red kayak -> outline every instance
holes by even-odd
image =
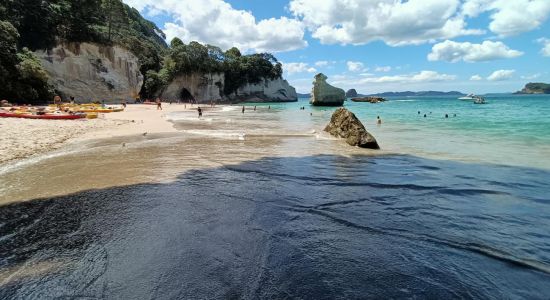
[[[72,115],[60,114],[48,114],[40,115],[26,114],[8,113],[0,112],[0,117],[9,118],[16,118],[35,119],[39,119],[60,120],[72,120],[84,118],[86,116],[83,114]]]

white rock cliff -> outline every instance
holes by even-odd
[[[139,69],[140,65],[137,57],[130,51],[117,46],[104,46],[88,43],[69,43],[59,45],[47,51],[36,51],[35,53],[41,60],[42,64],[50,76],[50,82],[61,95],[64,100],[74,96],[78,102],[97,101],[105,101],[109,103],[115,103],[124,100],[132,100],[139,96],[144,78]],[[229,95],[224,95],[223,90],[225,79],[224,74],[211,73],[213,74],[195,74],[179,76],[172,81],[159,95],[165,100],[187,100],[192,99],[200,103],[219,102],[254,101],[263,102],[274,102],[297,101],[297,95],[295,89],[284,79],[264,80],[258,84],[248,84],[238,89],[236,93]]]
[[[223,90],[225,82],[225,78],[224,74],[214,73],[209,74],[195,74],[179,76],[172,81],[164,91],[160,94],[161,98],[168,100],[179,100],[177,99],[188,100],[192,99],[200,103],[209,103],[210,101],[221,102],[244,101],[267,102],[284,102],[297,101],[297,96],[296,91],[286,80],[282,79],[269,80],[267,79],[258,84],[248,84],[238,89],[237,92],[230,95],[224,95]]]
[[[77,101],[97,101],[116,102],[134,99],[139,95],[143,81],[143,76],[139,70],[140,65],[137,57],[128,50],[115,46],[104,46],[87,43],[70,43],[68,44],[61,44],[52,49],[45,51],[36,51],[35,53],[41,60],[43,65],[50,77],[50,82],[60,93],[65,100],[74,95]]]

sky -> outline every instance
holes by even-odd
[[[156,23],[167,35],[167,41],[179,36],[186,44],[193,41],[219,46],[225,50],[235,46],[245,53],[272,52],[283,64],[285,77],[301,94],[311,91],[313,78],[318,72],[329,76],[328,82],[345,90],[355,88],[359,93],[368,94],[390,91],[455,90],[467,93],[502,93],[520,90],[527,82],[550,82],[550,0],[306,0],[122,0],[140,11],[146,18]]]

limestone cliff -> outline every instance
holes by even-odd
[[[329,78],[322,73],[315,75],[315,81],[313,82],[312,97],[310,103],[317,106],[342,106],[345,100],[345,90],[332,86],[325,81]]]
[[[140,65],[137,57],[128,50],[115,46],[104,46],[88,43],[71,43],[67,44],[60,44],[52,49],[45,51],[36,51],[35,53],[41,60],[43,65],[50,77],[50,82],[60,93],[65,100],[72,95],[79,101],[95,101],[118,102],[122,100],[131,100],[138,96],[143,82],[143,76],[139,70]]]
[[[224,74],[216,73],[210,73],[208,74],[200,74],[182,75],[175,78],[160,94],[161,98],[168,100],[192,100],[201,103],[209,103],[210,101],[221,102],[235,102],[244,101],[267,102],[284,102],[297,101],[297,95],[295,90],[286,80],[280,79],[271,80],[267,79],[258,84],[248,84],[240,88],[234,93],[230,95],[224,95],[224,90],[225,78]]]

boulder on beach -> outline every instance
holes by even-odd
[[[321,73],[320,73],[315,76],[315,80],[313,83],[313,87],[311,99],[310,104],[317,106],[342,106],[345,100],[345,90],[332,86],[325,81],[329,78]]]
[[[380,149],[380,148],[374,136],[373,136],[366,130],[364,126],[352,112],[344,108],[339,108],[333,113],[330,123],[326,126],[325,131],[338,138],[344,138],[349,145],[372,149]]]

